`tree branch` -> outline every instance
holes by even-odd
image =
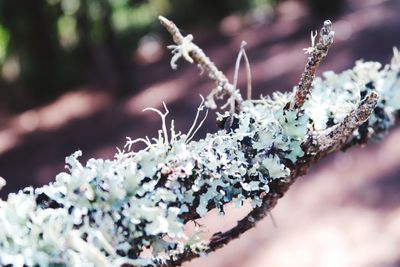
[[[372,92],[368,94],[350,114],[346,116],[342,122],[336,125],[321,132],[317,131],[310,135],[310,139],[307,141],[306,145],[308,148],[308,153],[312,154],[321,153],[326,153],[327,150],[336,150],[342,147],[343,144],[351,138],[355,130],[359,128],[364,122],[368,120],[378,103],[379,98],[379,94],[376,92]]]
[[[283,197],[290,187],[299,176],[303,175],[314,162],[329,153],[337,150],[352,136],[354,131],[364,123],[370,116],[374,110],[378,102],[379,96],[376,92],[372,92],[364,99],[360,102],[359,106],[355,109],[345,118],[343,122],[321,133],[312,136],[303,146],[307,148],[308,154],[304,157],[293,167],[291,176],[286,178],[285,181],[273,181],[270,185],[270,191],[263,199],[261,206],[254,209],[242,219],[237,222],[236,226],[225,232],[215,233],[211,238],[208,245],[207,253],[213,252],[227,244],[233,240],[238,238],[244,233],[254,227],[258,221],[262,220],[275,206],[280,198]],[[169,267],[181,265],[184,262],[198,257],[198,254],[190,250],[186,250],[180,254],[160,265]],[[318,157],[309,156],[318,153]]]
[[[314,44],[316,35],[311,34],[312,45],[308,48],[304,49],[310,56],[308,57],[308,61],[305,67],[304,71],[298,84],[295,88],[295,93],[293,101],[291,103],[291,108],[300,109],[304,103],[306,98],[309,94],[312,88],[312,82],[314,79],[316,70],[319,65],[321,60],[327,55],[329,48],[333,42],[334,32],[332,29],[332,24],[330,20],[326,20],[320,32],[319,36],[319,40],[317,44]]]
[[[90,159],[84,166],[78,161],[81,151],[76,152],[66,159],[68,172],[57,175],[55,182],[41,188],[34,189],[29,187],[9,196],[8,201],[0,201],[0,264],[40,265],[57,264],[64,266],[78,262],[86,266],[176,266],[207,253],[214,251],[240,236],[267,215],[298,177],[304,174],[314,163],[327,154],[380,137],[394,125],[400,109],[399,57],[395,54],[391,64],[382,69],[377,62],[357,62],[355,67],[341,74],[325,73],[326,79],[312,79],[320,60],[326,53],[333,36],[329,23],[324,24],[318,44],[309,49],[311,56],[301,80],[293,93],[274,93],[271,97],[244,101],[236,95],[237,91],[226,78],[192,41],[190,36],[183,37],[172,22],[160,17],[160,21],[171,32],[177,45],[173,47],[174,54],[171,65],[181,56],[196,63],[207,72],[209,76],[222,86],[218,90],[241,106],[233,116],[229,129],[223,129],[198,141],[191,140],[203,121],[197,122],[203,107],[201,103],[193,124],[188,133],[176,133],[172,122],[168,133],[167,108],[165,113],[149,108],[161,116],[162,126],[157,138],[128,139],[127,150],[119,150],[114,160]],[[254,209],[231,229],[222,233],[215,233],[209,241],[200,240],[197,232],[186,235],[183,228],[186,223],[202,217],[215,207],[224,214],[224,207],[228,202],[240,207],[244,201],[250,201]],[[131,144],[141,141],[148,147],[139,151],[130,150]],[[152,252],[150,257],[143,254],[146,249]],[[360,85],[348,88],[356,80]],[[287,104],[292,101],[294,108],[290,109]],[[220,115],[219,119],[226,119],[226,115]],[[26,249],[32,257],[26,257]]]
[[[236,87],[231,84],[226,76],[216,66],[197,45],[192,42],[194,36],[190,35],[184,37],[180,32],[176,25],[171,21],[159,15],[159,21],[171,35],[177,46],[168,46],[173,49],[174,56],[171,61],[171,65],[173,69],[176,69],[176,61],[181,56],[189,62],[197,64],[201,71],[207,73],[209,78],[216,82],[217,86],[216,90],[215,90],[207,103],[210,108],[217,108],[211,98],[215,96],[219,98],[232,99],[235,104],[236,110],[240,110],[240,106],[243,100]]]

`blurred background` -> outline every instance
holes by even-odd
[[[360,59],[389,62],[393,46],[400,46],[400,0],[289,0],[285,1],[271,0],[203,1],[189,0],[0,0],[0,175],[7,180],[7,185],[0,193],[4,199],[8,193],[29,185],[38,186],[51,182],[56,174],[64,170],[64,157],[79,149],[84,151],[83,161],[89,158],[113,158],[116,148],[124,145],[126,135],[133,138],[155,135],[160,126],[160,119],[152,113],[141,113],[144,107],[162,108],[162,100],[168,105],[178,130],[185,132],[189,129],[200,101],[199,93],[206,96],[215,84],[199,74],[196,68],[182,61],[175,72],[169,66],[170,55],[165,45],[172,44],[171,39],[157,22],[157,16],[162,15],[174,20],[185,34],[193,33],[195,41],[231,79],[241,41],[245,39],[253,76],[254,97],[277,90],[290,90],[300,77],[307,58],[301,49],[310,46],[310,31],[319,29],[324,19],[331,19],[336,32],[334,44],[317,73],[327,70],[340,71],[353,66],[355,60]],[[273,211],[276,227],[270,219],[263,220],[257,227],[219,251],[204,258],[192,261],[183,266],[336,266],[400,266],[400,130],[396,128],[382,142],[331,156],[322,161],[296,183]],[[225,218],[211,213],[204,221],[210,225],[210,232],[231,226],[245,213],[245,209],[233,210]],[[216,130],[213,114],[209,116],[197,138]],[[239,87],[244,88],[247,81],[243,70],[239,77]]]

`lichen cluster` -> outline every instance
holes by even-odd
[[[163,254],[172,255],[190,247],[200,253],[204,246],[201,240],[197,243],[192,236],[185,236],[183,226],[190,211],[195,211],[195,217],[203,217],[211,208],[216,207],[223,213],[224,205],[231,202],[240,207],[246,199],[251,199],[254,206],[260,205],[262,196],[268,193],[269,180],[287,177],[291,172],[283,163],[282,158],[295,159],[303,154],[299,147],[306,130],[307,120],[297,117],[294,111],[271,110],[270,100],[264,104],[246,103],[247,107],[238,115],[229,131],[222,130],[199,141],[187,142],[189,135],[171,133],[171,140],[166,140],[166,135],[160,134],[159,139],[149,140],[147,149],[136,152],[119,152],[114,160],[90,159],[84,167],[77,159],[81,154],[80,150],[66,159],[69,173],[60,173],[53,184],[37,189],[28,188],[10,196],[7,202],[2,202],[0,212],[0,245],[3,249],[0,253],[0,262],[7,264],[18,261],[30,266],[37,264],[44,266],[49,264],[83,262],[85,266],[98,266],[99,263],[118,266],[124,263],[139,265],[160,261]],[[153,259],[143,259],[140,255],[146,247],[151,247]]]
[[[162,118],[163,125],[157,138],[129,139],[126,148],[118,152],[113,160],[91,159],[84,166],[79,162],[80,150],[66,159],[68,172],[59,173],[52,184],[35,189],[29,187],[9,196],[6,201],[0,201],[0,265],[5,266],[119,266],[126,264],[137,266],[156,265],[185,250],[201,253],[207,249],[207,243],[199,238],[196,231],[192,233],[185,232],[184,225],[188,222],[202,217],[215,207],[224,215],[224,205],[232,203],[239,208],[245,201],[251,201],[254,208],[260,206],[264,197],[269,193],[269,184],[276,179],[284,181],[289,177],[298,160],[309,155],[307,150],[303,145],[311,131],[322,131],[341,122],[353,110],[368,91],[375,90],[382,96],[372,116],[354,134],[347,144],[360,142],[386,130],[394,124],[394,116],[400,108],[400,58],[396,49],[392,62],[382,69],[380,63],[359,61],[353,69],[337,74],[327,72],[313,82],[313,91],[300,110],[289,108],[294,93],[276,93],[271,97],[243,101],[240,113],[217,115],[222,129],[197,141],[191,141],[202,122],[198,123],[198,117],[204,108],[202,103],[193,125],[187,134],[175,132],[173,124],[167,128],[166,113],[155,110]],[[131,151],[130,146],[137,141],[146,142],[146,148],[139,151]]]
[[[317,77],[313,83],[313,90],[308,101],[306,102],[304,107],[305,113],[309,116],[312,121],[312,127],[316,130],[322,130],[342,122],[349,112],[355,108],[360,101],[370,92],[374,91],[378,93],[380,97],[378,104],[370,118],[354,134],[353,142],[361,143],[371,138],[376,139],[380,139],[395,122],[397,112],[400,108],[400,58],[398,49],[394,48],[394,55],[390,64],[383,67],[379,62],[365,62],[361,60],[356,62],[355,67],[338,74],[331,71],[323,73],[322,78]]]

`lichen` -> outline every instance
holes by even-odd
[[[313,90],[300,111],[289,108],[293,93],[279,93],[256,100],[243,101],[240,113],[219,115],[221,130],[197,141],[191,141],[204,120],[198,122],[199,114],[205,110],[202,101],[193,125],[187,134],[176,133],[173,124],[168,129],[166,116],[169,110],[164,113],[154,109],[162,118],[162,127],[157,138],[128,139],[126,149],[119,150],[113,160],[91,159],[84,165],[77,159],[83,154],[79,151],[66,158],[67,171],[57,175],[53,183],[37,189],[29,187],[9,196],[6,201],[0,201],[0,261],[1,265],[26,266],[74,266],[78,263],[83,266],[120,266],[127,263],[136,266],[150,266],[170,258],[186,249],[202,254],[207,248],[206,243],[198,237],[198,232],[186,233],[184,227],[187,222],[202,217],[215,207],[224,215],[224,206],[230,202],[239,208],[247,199],[255,207],[260,206],[263,198],[270,190],[269,184],[275,180],[283,181],[292,174],[292,167],[307,153],[302,146],[310,131],[323,130],[342,121],[368,91],[376,90],[381,96],[378,106],[369,120],[354,133],[354,137],[347,142],[360,142],[376,128],[387,130],[394,122],[394,115],[400,108],[399,56],[396,52],[391,64],[382,68],[379,63],[358,61],[353,69],[338,74],[327,72],[313,82]],[[139,141],[146,143],[147,147],[139,151],[133,151],[130,145]],[[146,248],[150,250],[152,256],[143,256]]]
[[[354,134],[354,141],[360,141],[367,136],[373,136],[374,140],[382,138],[385,132],[394,124],[396,111],[400,109],[400,79],[398,50],[394,47],[394,56],[391,63],[382,68],[382,65],[378,62],[371,62],[357,61],[354,68],[337,74],[330,71],[323,74],[323,78],[316,78],[313,83],[313,91],[309,99],[305,104],[304,108],[305,112],[312,121],[313,130],[323,130],[330,126],[340,123],[366,94],[372,91],[376,91],[381,96],[378,104],[369,120]],[[368,130],[376,129],[374,130],[380,134],[376,135],[372,132],[368,132]]]

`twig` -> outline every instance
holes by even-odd
[[[252,98],[252,78],[251,69],[248,57],[247,58],[247,54],[244,48],[243,49],[243,55],[245,62],[246,69],[247,81],[247,100],[251,100]]]
[[[213,80],[217,83],[218,97],[222,97],[225,99],[230,99],[233,97],[234,99],[236,110],[240,110],[240,106],[243,101],[241,95],[237,91],[235,87],[231,84],[227,78],[215,65],[205,54],[197,45],[192,42],[193,37],[190,35],[184,37],[180,32],[176,25],[171,21],[165,18],[166,17],[159,16],[160,23],[164,26],[171,35],[173,39],[177,46],[170,46],[170,48],[176,49],[178,57],[177,57],[172,59],[176,61],[179,56],[183,56],[187,60],[192,63],[196,63],[202,72],[205,71],[208,75],[209,78]],[[215,108],[214,106],[211,108]]]
[[[334,32],[332,29],[332,24],[330,20],[326,20],[323,27],[321,29],[319,39],[317,44],[315,46],[314,42],[316,35],[311,34],[312,46],[308,48],[304,49],[310,56],[308,57],[308,61],[305,67],[304,71],[298,84],[296,85],[294,98],[291,103],[291,109],[297,109],[301,108],[312,88],[312,82],[314,78],[316,70],[319,66],[320,62],[327,54],[329,48],[333,42]]]
[[[348,138],[352,136],[353,132],[365,122],[370,116],[374,110],[376,106],[379,99],[379,94],[373,91],[366,96],[360,103],[358,107],[354,109],[351,113],[344,118],[343,122],[325,130],[324,131],[315,133],[310,135],[310,139],[308,142],[309,145],[308,150],[309,153],[325,153],[329,150],[335,150],[343,144]]]
[[[239,53],[236,61],[235,68],[234,81],[233,83],[235,88],[237,87],[238,73],[240,67],[240,63],[243,56],[245,62],[247,81],[247,100],[251,100],[252,90],[252,78],[250,64],[244,47],[248,44],[244,41],[242,41]]]

